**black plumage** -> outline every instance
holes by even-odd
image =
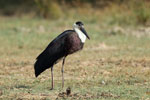
[[[67,30],[69,31],[66,31],[61,34],[50,43],[47,47],[37,58],[37,60],[34,66],[35,72],[35,76],[37,77],[41,73],[47,69],[51,67],[55,64],[56,64],[57,60],[61,59],[62,57],[67,56],[66,51],[65,53],[65,48],[64,46],[66,37],[69,36],[66,34],[72,34],[73,31],[71,30]]]
[[[54,64],[55,64],[62,58],[63,58],[62,73],[62,77],[63,75],[63,66],[65,61],[65,57],[68,55],[80,50],[83,48],[84,43],[82,43],[82,42],[75,30],[68,30],[66,31],[65,31],[55,38],[47,47],[36,59],[35,66],[34,64],[35,76],[37,77],[44,71],[49,68],[51,68],[52,76],[52,90],[53,88],[53,68]],[[63,76],[62,79],[64,82]],[[85,34],[87,35],[86,32]]]

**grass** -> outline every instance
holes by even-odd
[[[73,100],[71,99],[78,100],[131,100],[150,100],[150,44],[150,37],[146,35],[138,37],[129,33],[125,34],[119,31],[115,31],[115,35],[113,29],[119,26],[114,25],[101,23],[94,18],[89,21],[85,18],[81,18],[85,23],[85,27],[91,39],[86,41],[85,45],[83,50],[75,54],[68,56],[66,60],[65,67],[65,86],[63,90],[61,87],[61,62],[60,62],[54,66],[54,73],[55,89],[51,91],[49,90],[51,86],[51,81],[50,70],[47,70],[41,74],[38,78],[35,78],[33,66],[36,58],[41,51],[46,47],[51,40],[55,38],[58,34],[67,29],[72,29],[71,25],[76,21],[76,18],[72,19],[69,18],[66,22],[62,19],[56,21],[48,20],[44,20],[37,18],[32,19],[28,18],[5,18],[1,17],[0,28],[0,46],[1,44],[0,53],[0,99],[7,100],[11,99],[24,100],[28,99],[45,100]],[[64,93],[69,86],[71,89],[71,95],[67,96]],[[126,30],[128,27],[131,31],[138,28],[138,26],[133,26],[135,27],[130,29],[130,25],[122,28]]]

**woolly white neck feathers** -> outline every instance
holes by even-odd
[[[78,35],[82,43],[84,43],[86,39],[86,37],[84,33],[78,28],[76,24],[74,24],[73,27],[75,31]]]

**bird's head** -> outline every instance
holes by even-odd
[[[77,30],[81,31],[81,33],[83,33],[89,40],[90,38],[84,28],[84,24],[80,21],[78,21],[74,23],[73,26],[74,30],[78,33],[80,32],[76,31]]]

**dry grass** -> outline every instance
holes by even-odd
[[[79,99],[80,100],[100,100],[98,99],[107,100],[149,100],[150,98],[150,45],[149,47],[150,37],[147,35],[143,35],[137,38],[135,35],[128,34],[118,31],[111,30],[108,30],[108,27],[113,28],[112,26],[103,27],[106,25],[99,26],[99,22],[86,22],[85,24],[88,32],[91,39],[89,42],[87,39],[85,46],[83,50],[75,54],[68,56],[66,60],[65,67],[65,87],[63,90],[61,87],[61,62],[54,66],[54,71],[55,89],[51,91],[49,90],[51,86],[51,81],[50,70],[47,70],[41,74],[38,78],[35,78],[34,73],[33,67],[35,60],[37,56],[46,46],[49,42],[61,32],[69,27],[69,26],[73,21],[64,22],[63,20],[53,21],[48,22],[40,19],[4,19],[0,25],[0,46],[1,44],[0,53],[0,99],[9,100],[9,99],[26,100],[36,99],[37,100],[66,100],[66,99],[70,100],[74,99],[75,100]],[[71,89],[71,94],[66,96],[66,90],[69,86]],[[128,32],[132,32],[132,28],[131,31],[128,30]]]

